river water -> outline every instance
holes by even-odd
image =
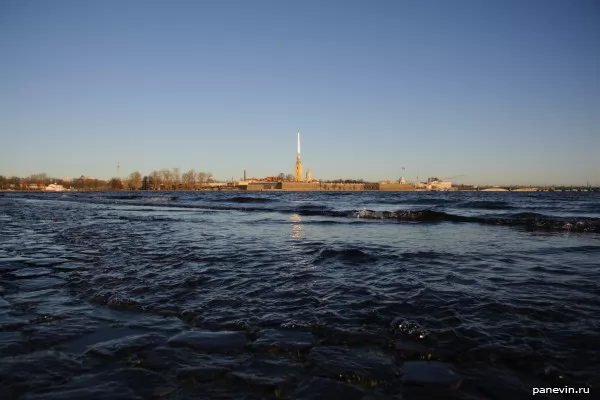
[[[254,398],[325,399],[479,399],[530,398],[534,387],[585,387],[592,393],[600,389],[600,193],[472,193],[288,192],[266,193],[226,192],[152,193],[0,193],[0,399],[51,399],[203,399]]]

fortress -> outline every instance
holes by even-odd
[[[278,181],[246,181],[238,186],[240,189],[250,191],[412,191],[416,190],[416,185],[411,183],[405,183],[402,178],[399,183],[324,183],[314,180],[310,168],[307,168],[305,179],[303,179],[303,166],[300,153],[300,131],[298,128],[297,139],[297,155],[293,177],[293,181],[288,181],[284,180]]]

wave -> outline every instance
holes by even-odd
[[[513,209],[514,207],[507,202],[503,201],[471,201],[469,202],[461,203],[455,206],[461,208],[479,209],[490,210],[496,210]]]
[[[351,249],[325,249],[321,251],[317,257],[318,261],[324,262],[330,260],[343,261],[353,263],[360,263],[371,262],[375,260],[376,258],[361,250],[357,249],[349,248]]]
[[[157,201],[172,201],[176,200],[179,196],[154,196],[150,197],[141,195],[117,195],[115,196],[102,196],[103,198],[113,200],[134,200],[154,202]]]
[[[530,212],[518,212],[520,213],[515,213],[506,215],[502,215],[501,219],[502,218],[507,219],[531,220],[549,219],[552,218],[543,214]]]
[[[216,199],[212,201],[216,202],[220,202],[241,203],[269,203],[274,201],[273,199],[261,198],[257,197],[235,196],[235,197],[220,199]]]
[[[486,220],[485,219],[481,222],[490,224],[512,226],[522,226],[529,230],[563,231],[572,232],[600,232],[600,219],[592,218],[585,220],[561,219],[545,217],[547,218],[533,219],[528,218],[524,219],[515,219],[505,218]]]
[[[235,196],[224,201],[242,203],[238,205],[214,204],[207,205],[178,203],[167,205],[171,207],[211,211],[263,212],[280,213],[286,214],[295,213],[302,216],[330,217],[334,219],[376,220],[387,221],[425,223],[451,222],[456,223],[474,223],[520,227],[533,231],[594,232],[600,232],[600,218],[568,217],[559,217],[530,212],[521,212],[506,214],[491,214],[479,216],[466,216],[428,209],[420,210],[375,211],[366,209],[358,210],[330,210],[326,206],[308,205],[297,207],[263,207],[241,206],[245,203],[266,203],[272,200],[256,197]],[[142,206],[146,203],[153,202],[155,207],[166,201],[175,200],[176,196],[149,197],[132,195],[130,196],[105,196],[109,198],[118,198],[130,200],[138,200],[134,204]],[[506,205],[501,202],[494,202],[495,206],[502,207]]]
[[[293,208],[298,211],[324,211],[329,210],[329,207],[323,205],[307,204],[308,205],[304,205]]]
[[[177,200],[178,197],[176,196],[171,196],[167,197],[148,197],[143,199],[143,201],[155,202],[166,201],[173,201]]]
[[[403,205],[448,205],[455,204],[457,200],[443,199],[430,199],[427,198],[423,199],[382,199],[375,202],[377,204]]]

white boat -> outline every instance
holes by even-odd
[[[50,184],[43,190],[46,192],[61,192],[66,191],[68,190],[61,185],[55,184]]]

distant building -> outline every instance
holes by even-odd
[[[448,180],[440,179],[436,177],[431,177],[427,179],[427,182],[417,185],[417,187],[426,189],[431,190],[444,191],[452,189],[452,182]]]
[[[297,157],[295,168],[294,179],[295,181],[299,182],[303,180],[303,168],[300,156],[300,134],[299,130],[298,130]]]
[[[431,182],[429,186],[431,190],[450,190],[452,187],[452,182],[443,180],[441,181],[437,181]]]

